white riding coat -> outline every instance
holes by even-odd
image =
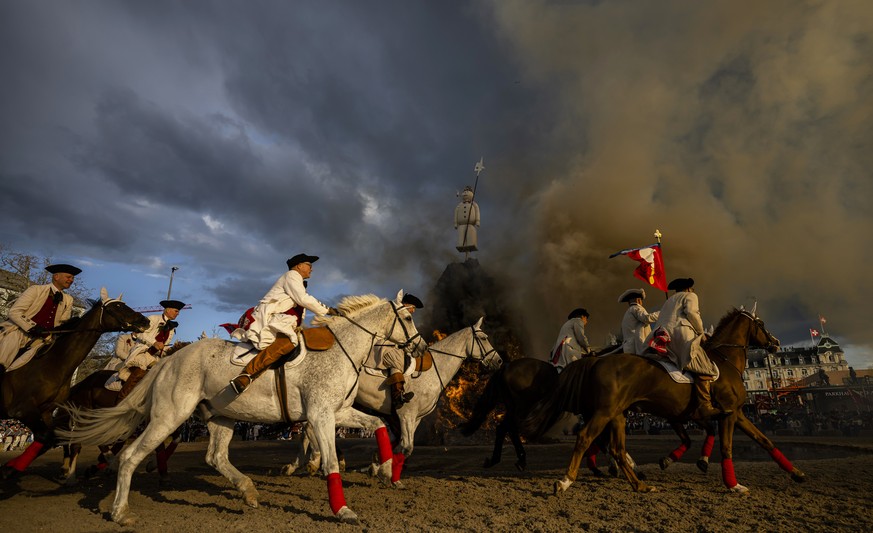
[[[305,317],[306,308],[318,315],[326,315],[329,308],[307,293],[302,276],[296,270],[290,270],[279,278],[273,286],[260,301],[253,314],[253,321],[246,333],[245,338],[253,344],[259,351],[268,347],[276,340],[276,333],[282,333],[286,335],[296,344],[297,336],[295,330],[298,325],[297,316],[284,313],[296,305],[301,305],[304,309],[301,320]]]
[[[579,359],[590,352],[588,340],[585,334],[584,325],[580,317],[567,320],[560,330],[556,341],[552,350],[550,359],[557,368],[562,369],[572,362]],[[556,363],[554,360],[556,352],[559,348],[561,352]]]
[[[147,317],[150,323],[149,327],[144,331],[140,333],[134,333],[130,335],[130,340],[132,344],[128,355],[120,365],[116,364],[120,378],[125,381],[129,376],[131,367],[137,367],[145,370],[158,361],[160,354],[152,355],[148,351],[156,341],[156,337],[160,332],[161,328],[165,325],[168,319],[162,314],[160,315]],[[172,339],[175,333],[175,328],[169,332],[168,339],[164,342],[165,346],[164,351],[170,346]],[[123,352],[118,352],[118,344],[116,354],[113,360],[122,358]]]
[[[621,322],[623,343],[622,349],[624,353],[641,354],[645,351],[648,346],[645,341],[651,331],[651,324],[657,321],[660,312],[648,313],[642,305],[634,304],[629,306]]]
[[[52,283],[44,285],[33,285],[27,288],[16,300],[9,309],[8,319],[0,323],[0,363],[8,369],[18,351],[26,345],[32,338],[25,333],[36,325],[31,319],[41,310],[47,299],[54,291]],[[54,320],[54,326],[57,326],[71,318],[73,306],[73,297],[63,292],[63,297],[56,310]],[[36,339],[30,346],[35,347],[44,343],[44,339]]]
[[[662,307],[659,316],[645,342],[647,347],[655,332],[662,327],[669,335],[671,340],[667,346],[669,358],[682,370],[687,370],[694,373],[714,376],[718,374],[717,368],[709,359],[700,344],[703,338],[704,327],[699,308],[697,295],[692,292],[679,291],[669,298]]]

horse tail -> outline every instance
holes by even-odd
[[[125,439],[131,435],[141,423],[149,417],[153,394],[153,386],[159,373],[159,368],[153,368],[140,382],[119,404],[113,407],[88,410],[68,403],[60,407],[69,413],[72,429],[56,429],[56,435],[62,441],[87,445],[97,445],[109,444]]]
[[[533,404],[527,414],[519,422],[519,432],[534,441],[540,437],[555,424],[564,412],[582,413],[582,393],[589,370],[599,359],[595,357],[586,357],[568,364],[558,376],[558,384],[551,392]]]
[[[503,365],[490,377],[482,393],[476,403],[470,418],[467,422],[460,424],[460,430],[463,436],[469,437],[478,430],[487,419],[488,415],[493,411],[500,397],[500,392],[502,389],[505,373],[506,365]]]

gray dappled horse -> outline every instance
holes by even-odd
[[[407,385],[407,389],[415,393],[413,398],[395,411],[399,421],[399,451],[393,454],[392,483],[398,487],[404,462],[413,453],[415,432],[422,418],[433,412],[442,393],[466,360],[477,361],[492,370],[500,366],[502,360],[481,328],[484,316],[472,326],[464,328],[430,345],[427,350],[432,354],[433,367],[412,378]],[[355,406],[383,417],[388,417],[392,414],[390,392],[383,384],[385,376],[361,373]],[[283,467],[283,473],[289,475],[305,460],[308,444],[313,443],[312,456],[307,467],[311,475],[319,470],[320,453],[312,441],[311,430],[308,426],[304,434],[299,456],[294,463]]]
[[[201,402],[212,416],[208,421],[210,439],[206,460],[235,485],[248,505],[256,508],[258,494],[250,478],[241,473],[228,461],[228,447],[233,435],[234,420],[267,423],[284,422],[283,408],[274,383],[274,370],[267,370],[267,376],[254,381],[244,393],[237,396],[227,383],[240,371],[230,360],[238,343],[216,339],[205,339],[184,348],[170,358],[162,359],[118,406],[92,411],[71,410],[74,429],[70,432],[58,432],[59,436],[74,442],[95,445],[122,439],[130,435],[142,421],[148,420],[144,432],[121,453],[116,493],[112,508],[112,520],[123,525],[133,524],[137,519],[130,511],[128,501],[131,476],[140,462],[191,415]],[[320,448],[326,451],[323,471],[327,478],[329,502],[333,512],[341,521],[357,523],[357,516],[345,503],[335,451],[335,425],[357,425],[374,419],[352,408],[361,367],[375,342],[392,342],[417,356],[426,348],[407,309],[401,304],[402,290],[393,302],[370,295],[345,297],[338,305],[341,316],[316,318],[313,324],[326,326],[336,337],[335,345],[324,351],[307,353],[286,366],[286,400],[291,421],[307,420],[313,425]],[[379,478],[386,484],[390,484],[391,458],[380,466]]]

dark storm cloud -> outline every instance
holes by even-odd
[[[617,329],[622,310],[616,295],[639,282],[630,277],[632,262],[605,257],[621,248],[650,244],[655,227],[663,231],[668,277],[692,275],[698,282],[707,322],[715,322],[727,308],[760,299],[760,311],[777,334],[806,332],[804,323],[821,311],[852,343],[873,344],[860,297],[870,291],[871,191],[873,100],[871,9],[863,2],[838,6],[781,2],[480,2],[472,4],[388,2],[193,2],[6,2],[0,20],[0,110],[2,240],[74,250],[81,255],[141,265],[170,254],[183,259],[187,275],[200,278],[220,309],[236,312],[252,304],[282,271],[286,257],[303,250],[323,257],[315,276],[352,292],[390,295],[400,287],[424,294],[449,262],[457,260],[451,217],[456,191],[473,182],[472,164],[484,154],[487,169],[476,192],[482,213],[480,262],[491,274],[509,284],[532,347],[548,346],[568,309],[583,305],[593,312],[590,337],[598,344]],[[658,307],[662,297],[651,290],[648,307]]]

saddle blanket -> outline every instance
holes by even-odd
[[[673,381],[677,383],[690,384],[694,383],[694,374],[686,371],[686,372],[681,371],[673,362],[655,354],[646,353],[646,354],[641,355],[658,363],[662,366]],[[713,381],[715,381],[719,378],[719,374],[713,376]]]
[[[253,344],[249,342],[236,342],[234,346],[230,361],[232,365],[240,367],[245,367],[251,359],[255,357],[259,351],[255,348]],[[305,358],[308,353],[304,346],[300,346],[299,354],[292,360],[285,363],[285,369],[292,368],[300,364]]]

